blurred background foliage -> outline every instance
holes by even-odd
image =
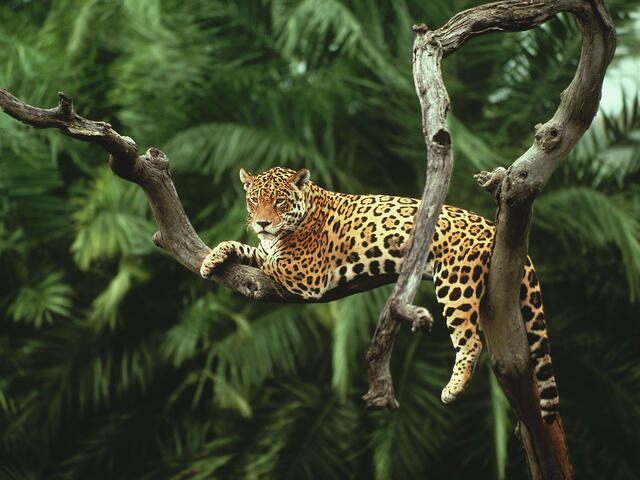
[[[513,435],[514,418],[484,356],[467,393],[453,405],[443,406],[438,399],[455,357],[441,319],[431,336],[400,332],[391,365],[401,409],[394,413],[365,411],[360,397],[367,389],[364,355],[388,287],[325,305],[295,306],[252,303],[189,273],[151,244],[154,224],[141,189],[111,175],[105,151],[49,131],[38,131],[0,114],[0,410],[1,414],[0,477],[15,479],[275,479],[528,478],[521,447]],[[275,165],[310,168],[314,181],[334,190],[418,196],[423,186],[425,153],[411,71],[412,23],[440,26],[454,13],[477,3],[469,0],[227,0],[8,0],[0,4],[0,84],[33,106],[54,106],[58,89],[72,96],[81,115],[108,122],[142,146],[163,148],[172,161],[173,178],[191,220],[209,245],[228,239],[256,242],[245,232],[243,192],[236,173],[241,166],[254,173]],[[640,434],[640,364],[638,360],[640,280],[640,117],[637,84],[616,104],[606,105],[585,138],[560,167],[536,205],[529,245],[543,285],[562,413],[577,479],[638,479]],[[548,119],[576,67],[580,36],[572,17],[563,16],[532,32],[478,37],[443,63],[453,107],[451,121],[456,161],[448,202],[494,217],[493,200],[473,183],[472,173],[512,162],[532,141],[533,125]],[[639,10],[636,0],[608,0],[619,30],[621,58],[637,58]],[[424,285],[418,302],[438,311],[430,286]]]

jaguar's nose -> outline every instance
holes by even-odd
[[[256,223],[264,229],[272,223],[269,221],[257,221]]]

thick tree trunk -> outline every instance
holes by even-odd
[[[445,196],[451,167],[450,140],[446,127],[446,118],[449,102],[442,80],[439,60],[453,53],[473,36],[490,32],[509,32],[527,30],[538,26],[561,12],[571,12],[580,24],[583,40],[580,63],[573,80],[561,96],[561,103],[553,118],[543,125],[536,125],[535,144],[506,170],[499,169],[491,173],[483,172],[478,177],[484,187],[494,192],[498,203],[496,236],[487,286],[481,309],[481,321],[493,369],[518,419],[517,430],[526,452],[533,479],[568,479],[573,477],[560,415],[549,428],[542,421],[539,409],[539,399],[532,371],[524,325],[519,308],[519,291],[527,249],[528,234],[533,202],[557,166],[588,128],[597,110],[603,77],[615,49],[616,39],[614,26],[602,0],[540,0],[499,2],[480,6],[457,14],[445,26],[429,32],[423,24],[414,28],[414,80],[422,109],[423,131],[427,148],[427,177],[422,204],[417,214],[414,236],[396,286],[382,312],[368,353],[370,389],[364,398],[370,408],[397,408],[389,367],[393,339],[399,326],[398,311],[408,307],[415,297],[420,269],[425,264],[439,211]]]

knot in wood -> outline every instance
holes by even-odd
[[[502,376],[506,375],[506,369],[504,361],[500,359],[497,359],[492,362],[493,369],[497,376],[501,377]]]
[[[440,146],[448,149],[450,147],[451,143],[451,138],[449,132],[445,129],[440,129],[432,138],[433,141],[440,145]]]
[[[256,295],[260,290],[260,285],[256,283],[253,279],[247,279],[243,285],[243,287],[245,291],[245,295],[246,295],[251,298],[253,297],[254,299],[258,296]]]
[[[131,137],[127,136],[121,136],[121,138],[137,150],[137,145],[136,143]],[[105,127],[111,127],[111,125],[105,122],[104,123]],[[100,123],[102,122],[98,122],[96,123]]]
[[[169,162],[167,156],[160,150],[154,147],[150,147],[145,154],[145,158],[155,167],[159,169],[165,170],[169,170]]]
[[[535,172],[530,170],[530,165],[515,162],[508,170],[501,191],[501,197],[504,202],[511,207],[522,205],[533,200],[537,196],[544,186],[544,182],[540,178]]]
[[[539,148],[546,152],[550,151],[558,145],[562,137],[563,129],[561,124],[554,122],[549,122],[545,124],[537,124],[535,127],[535,141]]]
[[[156,231],[153,236],[153,243],[158,247],[163,248],[162,241],[162,237],[160,231]]]
[[[413,25],[412,29],[414,33],[425,33],[428,29],[428,27],[423,23],[419,23],[421,24],[417,24]]]

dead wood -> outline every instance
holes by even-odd
[[[393,313],[411,305],[416,293],[421,269],[425,265],[437,219],[446,193],[451,165],[450,136],[446,128],[446,115],[450,103],[441,77],[440,60],[453,53],[473,36],[491,32],[512,32],[535,28],[561,12],[573,13],[581,28],[583,41],[580,62],[571,84],[561,95],[561,102],[553,118],[544,124],[536,124],[534,145],[506,170],[499,169],[491,173],[482,172],[477,180],[495,194],[498,203],[496,236],[486,292],[483,299],[481,321],[493,369],[518,418],[517,431],[526,451],[533,479],[568,479],[573,477],[560,416],[549,428],[543,424],[539,411],[538,397],[530,361],[524,325],[519,308],[518,290],[523,273],[533,201],[545,185],[557,166],[588,128],[597,110],[603,77],[615,49],[616,37],[612,21],[602,0],[527,0],[499,2],[480,6],[457,14],[441,28],[430,32],[424,25],[416,26],[413,52],[414,80],[422,111],[423,131],[427,149],[427,178],[420,208],[417,214],[412,241],[395,288],[382,311],[367,357],[370,389],[364,398],[370,408],[397,408],[389,366],[394,337],[399,327],[400,317]]]

